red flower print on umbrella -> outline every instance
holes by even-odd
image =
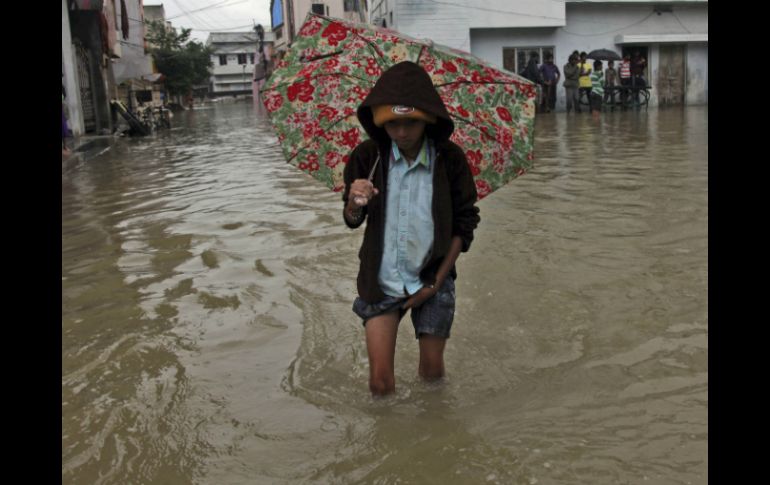
[[[451,139],[463,148],[481,199],[531,168],[534,160],[533,141],[535,87],[533,83],[515,74],[494,67],[468,53],[435,44],[429,40],[419,40],[391,30],[318,15],[310,13],[292,46],[262,89],[262,97],[286,158],[293,165],[308,173],[337,192],[344,187],[343,170],[352,149],[368,137],[356,118],[356,110],[382,73],[397,62],[409,60],[421,65],[431,77],[455,124],[455,130]]]

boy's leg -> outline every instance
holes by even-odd
[[[365,327],[366,333],[366,340],[370,371],[370,378],[369,385],[372,395],[386,395],[395,391],[394,363],[395,348],[398,326],[400,318],[398,310],[377,316],[368,320]]]
[[[421,334],[419,338],[420,359],[419,366],[419,374],[421,378],[430,381],[437,380],[443,377],[445,372],[444,368],[443,355],[446,342],[446,338],[436,336],[427,334]]]
[[[415,331],[415,337],[419,339],[420,358],[418,372],[421,378],[430,381],[441,379],[445,373],[443,357],[446,341],[449,337],[454,318],[456,296],[455,291],[455,283],[453,278],[447,277],[436,294],[418,307],[411,309],[411,315]]]

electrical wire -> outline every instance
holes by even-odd
[[[559,27],[562,31],[571,35],[585,37],[592,37],[621,31],[634,26],[642,23],[656,13],[652,10],[647,16],[640,20],[629,25],[616,29],[609,31],[601,32],[597,32],[589,34],[586,34],[571,32],[562,27]]]
[[[672,12],[671,12],[682,28],[688,33],[693,33],[686,28],[686,27],[681,21],[674,11],[672,9]]]
[[[538,15],[521,12],[506,10],[493,9],[477,6],[471,6],[436,0],[426,0],[429,2],[434,4],[451,6],[464,8],[468,9],[479,10],[497,13],[503,13],[515,15],[522,16],[555,20],[563,20],[563,17],[558,17]]]
[[[185,13],[172,16],[165,19],[170,20],[188,15],[192,13],[203,11],[211,9],[217,9],[226,7],[246,2],[250,0],[241,0],[230,3],[226,3],[231,0],[224,0],[224,1],[205,7],[199,8],[192,10],[188,11]],[[181,8],[178,2],[173,2],[175,3]]]

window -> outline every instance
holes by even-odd
[[[547,55],[554,55],[554,63],[558,64],[557,60],[554,54],[554,46],[535,46],[533,47],[515,47],[503,48],[503,67],[507,70],[519,74],[524,70],[532,52],[538,54],[538,65],[542,64]]]
[[[311,6],[311,11],[316,14],[321,15],[325,15],[325,8],[324,4],[320,3],[313,3]]]
[[[222,66],[227,65],[227,55],[219,55],[219,65]]]
[[[246,54],[237,54],[238,59],[238,63],[239,65],[246,64]]]
[[[255,54],[251,53],[253,54],[249,54],[250,64],[254,64],[255,60]]]
[[[277,30],[277,28],[283,24],[283,20],[282,0],[273,0],[273,3],[271,13],[271,25],[273,30]]]
[[[347,12],[358,12],[359,10],[359,0],[344,0],[344,11]]]

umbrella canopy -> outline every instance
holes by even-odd
[[[530,168],[533,163],[533,132],[536,90],[535,84],[515,74],[498,69],[467,53],[409,37],[391,30],[331,18],[310,13],[286,57],[279,63],[261,91],[264,102],[286,158],[290,163],[321,181],[336,192],[344,189],[343,170],[351,150],[367,137],[356,116],[356,110],[384,71],[396,63],[407,60],[417,63],[427,71],[453,120],[456,129],[450,139],[463,148],[476,183],[479,200]]]
[[[620,55],[615,52],[611,50],[605,49],[598,49],[594,50],[587,54],[587,58],[596,60],[605,61],[610,61],[608,60],[616,61],[622,59]]]

